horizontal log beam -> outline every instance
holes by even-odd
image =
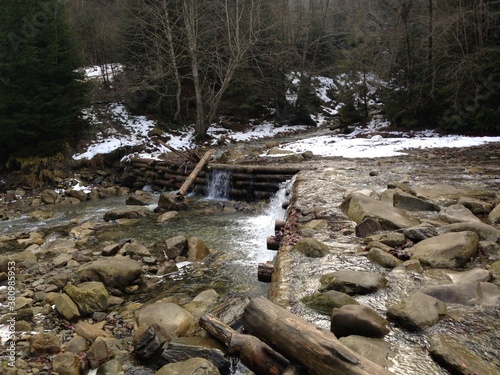
[[[206,168],[216,170],[223,170],[235,172],[252,173],[269,173],[273,174],[275,173],[286,174],[290,174],[294,175],[304,168],[296,166],[279,166],[257,165],[240,165],[224,164],[212,163]]]

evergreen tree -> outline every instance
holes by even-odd
[[[48,156],[60,151],[80,134],[83,124],[80,115],[81,108],[87,104],[86,89],[82,75],[75,71],[79,66],[73,46],[72,35],[65,21],[64,6],[60,0],[2,0],[0,7],[0,161],[5,161],[11,156]]]

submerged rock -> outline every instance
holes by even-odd
[[[302,298],[301,302],[307,306],[323,314],[330,315],[332,314],[333,309],[338,308],[345,305],[352,304],[360,304],[348,294],[332,290],[325,292],[321,293],[316,293],[312,295]]]
[[[328,246],[313,238],[302,238],[293,246],[293,250],[298,251],[308,257],[316,258],[320,258],[328,255],[330,251]]]
[[[162,367],[155,375],[220,375],[219,370],[209,361],[205,359],[201,358],[192,358],[185,361],[173,363],[168,364]]]
[[[486,362],[477,355],[459,343],[448,335],[440,334],[432,334],[428,339],[430,346],[429,350],[433,358],[447,368],[451,370],[453,374],[474,375],[494,375],[498,374],[498,369]]]
[[[446,303],[453,303],[471,306],[477,305],[492,306],[500,306],[500,288],[492,283],[482,282],[466,282],[462,283],[446,285],[436,285],[423,287],[418,291],[434,297]]]
[[[386,278],[379,274],[371,272],[343,270],[344,271],[337,271],[323,275],[320,279],[321,286],[320,291],[322,292],[330,290],[334,290],[346,293],[350,295],[361,294],[367,294],[372,293],[386,286],[387,282]]]

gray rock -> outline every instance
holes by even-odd
[[[134,343],[134,353],[140,358],[145,359],[149,359],[153,357],[157,354],[159,354],[165,343],[171,341],[175,336],[173,333],[168,331],[163,327],[160,324],[154,323],[149,326],[149,327]]]
[[[109,295],[104,285],[100,282],[86,282],[76,286],[69,284],[64,288],[64,292],[75,302],[79,310],[83,314],[91,314],[97,311],[105,311],[109,305],[108,299]]]
[[[394,268],[404,262],[389,253],[377,248],[372,248],[367,254],[367,258],[373,262],[382,266],[386,268]]]
[[[167,332],[171,332],[177,336],[182,336],[193,330],[196,325],[196,322],[193,316],[186,310],[175,303],[169,302],[158,301],[142,308],[136,312],[136,324],[137,328],[134,332],[134,337],[137,338],[141,336],[143,332],[147,330],[152,324],[157,323]]]
[[[493,280],[493,281],[495,284],[500,286],[500,261],[496,261],[490,265],[489,272],[491,273]]]
[[[44,189],[40,194],[42,201],[47,204],[53,204],[57,202],[59,198],[58,194],[54,191],[49,189]]]
[[[337,337],[356,335],[368,337],[381,337],[389,333],[388,322],[383,318],[373,309],[364,305],[345,305],[334,310],[331,317],[331,323],[330,330]]]
[[[361,223],[365,219],[369,217],[376,219],[381,224],[382,228],[387,230],[400,229],[415,226],[419,224],[419,221],[408,216],[406,212],[395,207],[385,202],[379,201],[362,194],[357,193],[353,193],[341,204],[340,208],[349,218],[357,223]]]
[[[385,233],[367,236],[367,241],[371,242],[373,241],[382,243],[392,248],[399,247],[405,245],[406,241],[405,235],[403,233],[390,232],[386,233]]]
[[[421,273],[423,272],[423,268],[421,264],[417,259],[412,259],[414,260],[409,260],[404,262],[395,268],[394,270],[397,271],[414,272]]]
[[[53,372],[59,375],[81,375],[81,362],[79,358],[74,354],[70,352],[63,352],[65,353],[60,353],[54,356],[52,360],[52,367]]]
[[[351,336],[339,338],[339,341],[346,346],[357,353],[382,367],[387,368],[392,364],[389,358],[395,356],[395,353],[390,348],[390,344],[382,339],[351,335]]]
[[[99,281],[110,287],[122,289],[136,281],[141,275],[143,271],[140,263],[127,257],[116,255],[118,256],[108,258],[100,259],[94,261],[83,265],[78,269],[77,274],[84,280]]]
[[[181,216],[180,215],[178,211],[168,211],[158,216],[157,220],[156,220],[158,223],[162,223],[170,220],[177,219]]]
[[[497,204],[495,208],[488,214],[488,219],[492,224],[496,224],[500,223],[500,204]]]
[[[390,320],[394,321],[411,330],[422,330],[435,324],[445,316],[447,312],[447,309],[445,303],[435,298],[420,292],[413,292],[407,297],[395,304],[389,307],[387,312],[387,316]]]
[[[331,290],[333,291],[329,291],[321,293],[316,293],[312,295],[302,298],[300,301],[310,308],[315,310],[323,314],[331,316],[333,309],[349,304],[360,304],[348,294]]]
[[[429,351],[434,359],[445,367],[451,370],[453,374],[476,375],[476,374],[485,375],[498,375],[498,369],[488,363],[471,351],[448,335],[440,334],[434,334],[428,337],[428,341],[430,345]]]
[[[398,189],[405,193],[410,195],[415,196],[416,194],[415,190],[412,188],[407,184],[403,182],[395,181],[390,181],[389,183],[388,181],[387,188],[390,189]]]
[[[116,359],[112,359],[107,362],[98,368],[97,371],[96,375],[123,375],[126,373],[125,372],[120,363],[121,362]]]
[[[60,352],[61,348],[61,344],[60,340],[56,334],[43,332],[38,334],[33,335],[30,340],[30,346],[29,350],[30,354],[36,356],[46,354],[56,354]]]
[[[134,240],[131,241],[124,244],[120,251],[121,254],[130,256],[137,255],[141,257],[146,257],[151,255],[151,253],[148,248],[138,241],[134,239]]]
[[[476,305],[493,306],[500,306],[500,288],[492,283],[482,282],[465,282],[458,284],[440,285],[428,286],[422,287],[419,291],[438,299],[446,303],[452,303],[472,306]]]
[[[63,293],[58,296],[55,301],[55,308],[62,316],[62,317],[70,322],[78,320],[80,317],[80,313],[78,307],[68,295]]]
[[[477,199],[469,197],[463,197],[459,199],[457,203],[462,205],[468,209],[474,214],[481,215],[487,215],[492,211],[493,207],[492,203],[487,202]]]
[[[376,219],[372,218],[366,218],[356,225],[355,229],[355,233],[357,237],[365,237],[370,235],[382,229],[381,225]]]
[[[110,353],[104,340],[100,336],[92,343],[87,353],[87,359],[89,363],[91,369],[95,369],[107,362],[110,356]]]
[[[342,270],[323,275],[320,279],[321,286],[320,290],[321,292],[330,290],[334,290],[346,293],[350,295],[359,294],[366,294],[374,292],[386,286],[387,282],[386,278],[379,274],[371,272],[360,271]]]
[[[434,227],[426,226],[416,226],[418,227],[406,228],[403,231],[404,236],[406,237],[414,242],[419,242],[428,238],[430,238],[438,235],[438,233]]]
[[[165,193],[160,195],[158,202],[157,209],[159,209],[167,211],[179,211],[181,207],[178,203],[174,194]]]
[[[450,206],[443,209],[439,214],[439,218],[446,221],[450,223],[471,222],[476,222],[480,223],[482,221],[474,215],[471,211],[464,206],[460,204],[455,204]]]
[[[460,272],[448,271],[447,274],[454,283],[478,282],[487,282],[491,280],[492,276],[490,272],[484,269],[476,268],[471,270]]]
[[[308,257],[316,258],[320,258],[328,255],[330,251],[328,246],[313,238],[308,237],[306,238],[302,238],[293,246],[293,250],[298,251]]]
[[[190,358],[203,358],[209,361],[218,368],[221,373],[227,373],[231,364],[226,357],[226,352],[224,347],[215,341],[208,338],[200,337],[182,337],[184,338],[173,339],[165,346],[161,355],[161,359],[166,363],[185,361]]]
[[[184,255],[187,250],[187,238],[183,236],[177,236],[169,238],[166,241],[166,248],[165,252],[169,259],[174,259],[179,256]]]
[[[492,241],[493,242],[500,243],[500,230],[494,227],[484,223],[472,222],[465,223],[458,223],[441,226],[436,228],[436,230],[439,234],[459,232],[466,231],[471,231],[477,234],[480,240]]]
[[[140,193],[132,194],[127,197],[125,204],[128,205],[146,206],[152,203],[153,203],[153,198],[151,194],[142,192]]]
[[[79,354],[87,351],[89,347],[89,344],[87,340],[82,337],[78,335],[76,335],[67,343],[65,348],[66,352],[70,352],[74,354]]]
[[[168,364],[162,367],[155,375],[221,375],[217,368],[209,361],[205,359],[201,358],[192,358],[185,361]]]
[[[435,268],[450,268],[463,267],[477,251],[478,245],[478,236],[473,232],[467,232],[449,233],[430,238],[422,241],[407,250],[412,254],[411,259],[417,259],[422,263]]]
[[[88,194],[81,190],[70,189],[67,193],[69,196],[77,199],[82,202],[86,201],[88,198]]]
[[[202,240],[196,237],[192,237],[188,239],[187,260],[190,261],[199,261],[203,259],[211,253],[209,249]]]
[[[411,211],[441,211],[439,205],[433,203],[403,192],[396,192],[393,196],[393,203],[394,207]]]
[[[122,219],[138,219],[147,216],[152,211],[146,207],[138,206],[124,206],[126,207],[121,207],[110,210],[105,213],[103,217],[105,221],[108,221]]]

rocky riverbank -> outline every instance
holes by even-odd
[[[498,321],[485,319],[499,315],[500,244],[499,216],[500,188],[500,153],[497,146],[456,150],[412,151],[409,156],[379,159],[308,159],[303,164],[316,169],[300,172],[293,187],[286,230],[277,258],[269,295],[273,302],[327,330],[332,330],[347,345],[371,360],[399,374],[418,374],[418,366],[401,365],[402,349],[395,347],[396,335],[418,332],[420,338],[407,347],[418,354],[410,359],[428,357],[427,348],[438,362],[461,373],[493,374],[498,372]],[[229,373],[231,366],[226,350],[198,326],[198,318],[208,312],[228,323],[238,322],[246,299],[222,296],[209,287],[191,298],[178,293],[155,300],[157,277],[177,270],[185,260],[198,261],[200,272],[210,260],[209,249],[197,238],[172,238],[160,247],[149,247],[125,235],[119,238],[106,233],[117,225],[126,230],[141,221],[168,223],[181,209],[165,196],[155,213],[147,209],[148,194],[139,193],[132,196],[136,204],[124,209],[107,211],[106,216],[83,222],[76,221],[57,227],[58,239],[53,241],[53,231],[45,228],[27,233],[12,234],[1,238],[0,279],[3,287],[2,314],[8,313],[9,306],[15,307],[15,323],[9,326],[13,315],[4,315],[2,323],[15,334],[15,359],[5,350],[2,359],[2,371],[7,374],[80,374],[96,368],[98,374],[189,374],[199,370],[204,374]],[[19,213],[48,212],[46,208],[71,197],[79,201],[90,199],[91,191],[79,196],[75,193],[63,196],[45,191],[28,204],[5,209],[6,215],[14,217]],[[13,305],[8,292],[11,264],[15,264],[16,293]],[[105,190],[108,194],[130,196],[130,191],[112,185]],[[199,208],[209,214],[220,207],[212,205]],[[237,203],[231,209],[254,209]],[[459,353],[460,363],[453,363]],[[444,369],[434,373],[446,374]]]

